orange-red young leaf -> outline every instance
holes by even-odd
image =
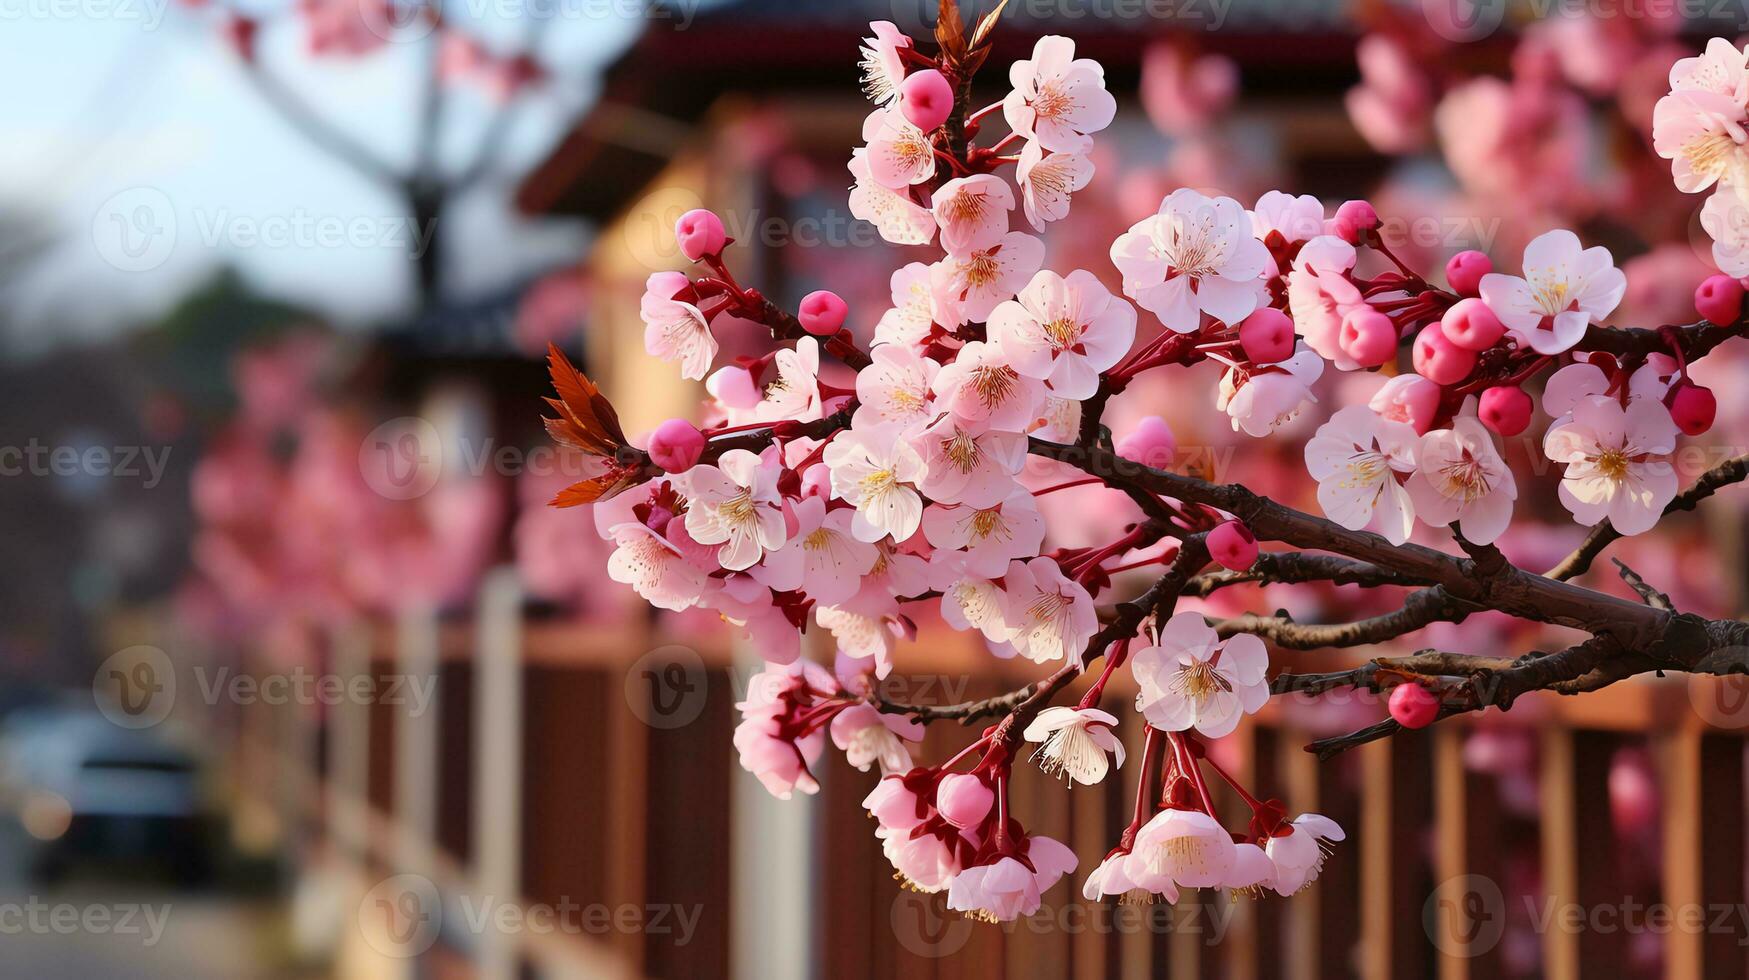
[[[556,346],[549,344],[549,366],[553,384],[560,398],[546,398],[547,404],[560,414],[558,419],[544,419],[548,431],[556,441],[598,456],[612,457],[627,442],[612,406],[589,379],[574,367]]]

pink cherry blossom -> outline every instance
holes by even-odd
[[[1346,834],[1335,821],[1319,814],[1312,813],[1301,815],[1270,837],[1265,846],[1265,853],[1274,866],[1275,875],[1272,886],[1280,896],[1291,896],[1316,880],[1324,864],[1325,854],[1322,842],[1326,840],[1343,841]]]
[[[1361,366],[1340,346],[1341,326],[1347,313],[1365,302],[1364,297],[1348,276],[1358,258],[1354,245],[1334,236],[1320,235],[1307,241],[1296,257],[1287,277],[1288,309],[1307,346],[1341,370],[1354,370]]]
[[[963,911],[983,921],[1005,921],[1033,914],[1040,907],[1042,894],[1077,866],[1077,858],[1069,848],[1050,838],[1034,835],[1027,840],[1027,865],[1013,857],[1005,856],[991,864],[966,868],[954,877],[949,887],[948,908]]]
[[[1118,718],[1098,708],[1073,708],[1054,706],[1042,710],[1024,731],[1023,737],[1030,742],[1041,743],[1033,755],[1046,773],[1062,773],[1067,780],[1093,786],[1102,781],[1113,766],[1121,767],[1125,757],[1124,747],[1115,730]]]
[[[1217,406],[1229,415],[1233,428],[1257,437],[1265,436],[1295,417],[1307,403],[1317,401],[1310,388],[1322,374],[1324,361],[1301,343],[1294,356],[1279,364],[1243,371],[1233,367],[1222,376]]]
[[[921,724],[904,716],[882,712],[869,703],[851,705],[834,717],[828,729],[835,745],[846,753],[847,762],[861,771],[868,771],[872,764],[879,763],[883,775],[906,772],[912,768],[911,756],[905,743],[920,743],[925,730]]]
[[[914,442],[926,464],[927,473],[918,488],[932,500],[944,504],[963,504],[974,507],[992,507],[1009,495],[1026,460],[1027,440],[1023,434],[985,428],[950,414],[943,414],[920,433]]]
[[[885,423],[894,423],[907,428],[924,423],[933,416],[931,386],[941,365],[906,346],[882,343],[871,350],[871,365],[858,373],[856,383],[858,406],[853,416],[853,425],[866,428]]]
[[[1233,838],[1215,819],[1200,811],[1168,808],[1160,811],[1139,830],[1131,853],[1124,863],[1124,875],[1141,889],[1162,894],[1175,894],[1179,889],[1217,886],[1228,875],[1236,858]]]
[[[1285,244],[1304,242],[1324,234],[1324,207],[1318,199],[1311,195],[1293,196],[1277,190],[1270,190],[1262,195],[1248,215],[1253,236],[1260,241],[1266,240],[1271,233],[1279,235]]]
[[[1618,400],[1603,395],[1583,397],[1573,408],[1570,421],[1553,426],[1544,438],[1544,451],[1550,460],[1567,465],[1559,490],[1559,498],[1578,522],[1591,527],[1607,517],[1616,531],[1625,535],[1636,535],[1652,528],[1678,490],[1678,478],[1668,456],[1675,448],[1678,431],[1663,403],[1650,399],[1632,399],[1624,409]]]
[[[858,541],[873,542],[890,535],[895,541],[903,541],[917,531],[922,518],[923,503],[915,485],[925,474],[925,463],[905,437],[902,424],[891,422],[869,427],[855,427],[838,435],[824,452],[824,461],[831,470],[834,497],[845,500],[857,509],[850,528]]]
[[[707,320],[697,306],[674,297],[691,284],[683,273],[660,272],[649,276],[639,312],[645,325],[645,346],[648,353],[664,361],[680,363],[683,378],[693,380],[704,379],[718,351],[718,345]]]
[[[848,199],[849,209],[853,217],[872,223],[883,239],[894,244],[907,245],[925,245],[935,237],[936,227],[933,213],[904,194],[881,184],[873,175],[866,149],[860,148],[854,151],[848,166],[854,180]]]
[[[753,411],[754,418],[760,421],[774,421],[784,419],[810,421],[822,418],[823,410],[818,381],[819,365],[819,343],[812,337],[802,337],[793,349],[779,349],[772,358],[777,375],[766,387],[763,400]]]
[[[881,830],[892,831],[908,831],[921,824],[927,815],[927,806],[899,775],[887,774],[877,783],[875,788],[862,800],[862,805],[876,821]]]
[[[900,85],[905,77],[905,63],[901,50],[913,47],[912,39],[901,32],[894,23],[887,21],[874,21],[869,24],[872,36],[864,38],[860,49],[863,90],[869,99],[878,105],[888,105],[898,98]]]
[[[1335,413],[1306,445],[1305,457],[1310,475],[1319,482],[1318,500],[1326,516],[1351,530],[1374,527],[1395,545],[1405,542],[1414,527],[1414,508],[1408,492],[1398,478],[1414,471],[1419,440],[1412,427],[1402,422],[1386,420],[1367,406],[1348,406]]]
[[[1653,113],[1653,147],[1658,156],[1672,160],[1672,175],[1677,188],[1687,193],[1698,193],[1718,183],[1742,191],[1749,173],[1749,141],[1744,104],[1738,99],[1708,90],[1676,90],[1658,100]]]
[[[1749,276],[1749,203],[1735,190],[1720,190],[1711,195],[1703,206],[1700,216],[1701,226],[1712,239],[1711,256],[1715,265],[1726,275],[1739,278]]]
[[[1003,303],[989,315],[989,332],[1019,374],[1048,382],[1055,396],[1072,399],[1090,398],[1098,388],[1100,373],[1117,364],[1129,351],[1134,341],[1136,314],[1128,304],[1113,297],[1092,273],[1077,269],[1065,279],[1047,270],[1039,272],[1015,299]]]
[[[1043,231],[1046,224],[1066,218],[1069,214],[1072,194],[1085,188],[1093,177],[1095,168],[1090,159],[1082,153],[1049,152],[1038,142],[1027,142],[1019,155],[1016,172],[1016,181],[1022,192],[1022,210],[1035,230]]]
[[[863,137],[867,145],[866,158],[869,176],[880,186],[902,194],[912,185],[930,180],[936,173],[936,161],[930,137],[906,119],[896,106],[874,110],[864,121]]]
[[[1011,561],[1036,555],[1043,541],[1045,524],[1032,495],[1022,488],[1014,487],[1006,498],[989,506],[931,504],[923,514],[922,527],[926,538],[935,548],[965,552],[967,570],[975,574],[993,578],[1004,574]]]
[[[1232,326],[1241,322],[1258,304],[1257,281],[1272,262],[1268,250],[1251,233],[1251,224],[1241,204],[1225,196],[1211,199],[1190,188],[1181,188],[1163,200],[1158,213],[1135,224],[1112,244],[1111,259],[1123,275],[1123,292],[1152,313],[1169,329],[1182,334],[1199,330],[1203,313]]]
[[[1015,206],[1014,195],[1007,183],[999,177],[987,173],[950,179],[933,194],[932,203],[942,246],[949,253],[962,254],[995,246],[1009,230],[1008,214]]]
[[[683,556],[679,548],[643,523],[627,522],[614,526],[612,533],[616,547],[607,564],[609,577],[614,581],[629,585],[644,599],[659,608],[680,611],[694,606],[704,592],[706,573]]]
[[[1456,522],[1465,539],[1477,544],[1490,544],[1505,530],[1511,518],[1517,487],[1512,473],[1495,448],[1490,432],[1473,415],[1456,418],[1450,428],[1431,431],[1423,435],[1418,451],[1418,468],[1406,484],[1418,518],[1429,525],[1445,525]]]
[[[892,613],[896,610],[896,602],[889,596],[882,598],[889,612],[873,613],[845,606],[821,605],[814,607],[815,620],[820,627],[831,633],[841,655],[870,660],[875,664],[875,677],[884,678],[892,669],[892,654],[896,646],[898,621]]]
[[[862,578],[872,569],[877,557],[875,546],[856,539],[851,530],[853,512],[847,509],[828,510],[826,500],[811,496],[794,505],[795,528],[786,544],[764,557],[762,564],[750,570],[754,577],[775,591],[803,591],[819,603],[830,605],[848,600],[860,590]]]
[[[1135,705],[1151,725],[1164,731],[1182,731],[1193,728],[1211,739],[1229,734],[1244,715],[1259,710],[1270,697],[1265,677],[1269,658],[1261,640],[1249,634],[1238,634],[1223,642],[1198,612],[1185,612],[1175,615],[1161,627],[1155,643],[1132,651],[1131,665],[1139,690]]]
[[[955,849],[943,836],[951,831],[951,840],[963,845],[965,841],[957,830],[921,827],[911,831],[876,830],[883,843],[883,851],[904,883],[919,892],[934,893],[948,887],[961,868]]]
[[[1005,598],[1006,619],[1014,634],[1010,641],[1020,655],[1039,663],[1078,656],[1099,625],[1091,598],[1083,586],[1065,577],[1056,561],[1047,557],[1038,557],[1026,562],[1012,561],[1005,576],[1006,587]]]
[[[1617,307],[1626,289],[1626,277],[1614,264],[1609,250],[1599,245],[1585,250],[1574,233],[1559,229],[1539,235],[1525,247],[1523,278],[1494,273],[1483,276],[1480,286],[1481,297],[1516,338],[1542,354],[1560,354],[1578,343],[1592,323],[1599,322]]]
[[[940,611],[944,621],[957,631],[977,630],[993,643],[1006,643],[1012,635],[1005,618],[1003,591],[990,578],[973,573],[967,567],[967,558],[965,553],[938,548],[931,560],[930,575],[931,587],[941,593]]]
[[[775,797],[788,800],[797,788],[805,794],[817,793],[819,786],[809,769],[823,751],[825,732],[817,727],[796,737],[789,735],[785,723],[799,707],[808,705],[836,690],[836,681],[819,665],[801,659],[786,667],[770,667],[750,678],[746,700],[736,706],[744,715],[732,738],[743,767],[754,774]]]
[[[973,341],[961,348],[954,361],[943,367],[935,379],[937,406],[968,422],[1003,431],[1024,432],[1036,418],[1046,395],[1043,383],[1018,373],[1004,349],[997,344]]]
[[[1083,897],[1092,903],[1108,896],[1120,896],[1125,904],[1145,904],[1154,900],[1156,895],[1140,886],[1127,875],[1126,867],[1131,851],[1120,848],[1107,855],[1101,863],[1084,881]],[[1161,895],[1169,904],[1178,901],[1179,893],[1176,885],[1167,880],[1162,880],[1165,887]]]
[[[1019,232],[1008,232],[995,245],[963,254],[950,254],[931,267],[931,287],[934,322],[950,328],[969,322],[984,322],[1000,303],[1013,297],[1042,266],[1045,248],[1038,238]]]
[[[897,269],[890,278],[891,309],[884,313],[876,325],[872,341],[876,348],[884,344],[901,345],[921,351],[928,341],[933,323],[929,280],[931,267],[926,263],[914,262]]]
[[[717,558],[725,569],[739,570],[748,568],[784,543],[786,527],[777,490],[777,467],[746,450],[738,449],[723,453],[714,465],[699,465],[684,476],[688,506],[685,521],[690,536],[703,545],[722,544]]]
[[[1116,114],[1116,101],[1106,89],[1102,67],[1094,60],[1074,58],[1075,43],[1067,37],[1048,35],[1037,40],[1030,60],[1015,61],[1010,70],[1010,82],[1013,88],[1004,101],[1004,113],[1011,131],[1054,152],[1083,153],[1091,146],[1090,134],[1106,129]]]

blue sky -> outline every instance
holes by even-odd
[[[14,303],[15,319],[37,324],[12,338],[11,346],[38,347],[50,338],[108,333],[160,310],[222,263],[232,264],[262,291],[315,304],[344,326],[394,312],[407,302],[412,274],[402,245],[410,231],[394,198],[316,149],[262,102],[207,19],[165,0],[0,0],[0,125],[0,212],[26,211],[55,236],[55,248]],[[359,61],[311,60],[302,53],[302,25],[294,21],[262,36],[262,58],[308,97],[325,117],[398,163],[411,155],[419,46],[399,43]],[[542,40],[543,60],[558,72],[550,87],[526,104],[501,157],[500,170],[512,175],[525,171],[593,98],[598,71],[640,26],[638,21],[596,14],[553,21]],[[449,218],[452,254],[466,251],[461,290],[491,285],[576,252],[583,242],[571,222],[522,222],[505,207],[509,186],[486,182]],[[470,90],[451,100],[454,133],[466,147],[493,110],[490,102]],[[157,252],[116,256],[118,211],[159,232]],[[481,37],[510,38],[519,26],[489,14],[471,22]],[[513,5],[473,3],[473,11]]]

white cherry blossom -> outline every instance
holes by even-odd
[[[852,428],[839,434],[826,448],[822,457],[830,471],[834,497],[845,500],[857,509],[850,528],[857,541],[874,542],[889,535],[896,541],[904,541],[917,531],[922,517],[923,503],[914,485],[925,476],[925,463],[904,435],[904,427],[896,422],[861,428],[853,424]]]
[[[785,543],[786,525],[777,488],[778,467],[774,461],[768,462],[746,450],[738,449],[723,453],[714,465],[696,465],[683,478],[688,504],[684,526],[695,541],[707,545],[721,544],[717,559],[724,569],[745,570]]]
[[[1536,237],[1525,248],[1522,278],[1498,273],[1483,275],[1480,286],[1481,297],[1517,340],[1546,355],[1560,354],[1577,344],[1591,324],[1608,316],[1621,301],[1627,285],[1625,275],[1615,267],[1609,250],[1601,245],[1585,249],[1575,234],[1559,228]]]
[[[1232,732],[1243,715],[1259,710],[1270,696],[1265,676],[1269,657],[1262,641],[1251,634],[1237,634],[1223,642],[1198,612],[1185,612],[1175,615],[1160,628],[1155,644],[1132,651],[1130,666],[1138,686],[1137,708],[1155,728],[1175,732],[1194,728],[1206,737],[1217,738]]]
[[[1078,269],[1065,278],[1047,270],[1037,273],[1015,300],[1005,301],[992,312],[988,326],[991,335],[1019,374],[1048,382],[1053,393],[1062,398],[1085,399],[1097,392],[1100,373],[1116,365],[1130,351],[1135,337],[1136,313],[1127,303],[1112,296],[1092,273]]]
[[[1038,663],[1080,656],[1086,644],[1097,630],[1098,622],[1091,597],[1083,586],[1065,577],[1056,561],[1047,557],[1039,557],[1026,562],[1012,561],[1005,576],[1005,619],[1014,632],[1009,642],[1021,656]]]
[[[1111,259],[1123,275],[1123,292],[1155,315],[1169,329],[1182,334],[1199,330],[1203,313],[1232,326],[1241,322],[1258,304],[1257,281],[1272,263],[1267,248],[1251,234],[1251,223],[1241,205],[1226,196],[1211,199],[1190,188],[1181,188],[1163,200],[1158,213],[1135,224],[1112,244]]]
[[[1325,515],[1345,527],[1356,530],[1374,527],[1395,545],[1405,542],[1414,528],[1414,508],[1408,492],[1398,477],[1413,473],[1419,440],[1412,427],[1402,422],[1386,420],[1368,406],[1348,406],[1335,413],[1307,443],[1304,454],[1310,475],[1318,481],[1318,498]]]

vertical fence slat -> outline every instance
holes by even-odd
[[[1543,887],[1547,899],[1557,908],[1578,899],[1578,854],[1574,829],[1578,819],[1573,773],[1575,751],[1572,731],[1559,727],[1548,727],[1541,734],[1540,798],[1542,817],[1541,831]],[[1548,927],[1542,934],[1544,975],[1555,980],[1575,980],[1579,975],[1579,953],[1576,933]]]
[[[1745,892],[1745,864],[1746,854],[1743,817],[1746,806],[1744,740],[1736,735],[1709,735],[1702,738],[1699,751],[1701,798],[1700,806],[1702,910],[1710,927],[1714,917],[1711,910],[1739,906],[1749,899]],[[1705,929],[1703,974],[1710,980],[1737,980],[1749,975],[1743,943],[1747,938],[1738,931],[1736,915],[1729,918],[1733,928]]]
[[[504,896],[521,895],[522,729],[522,667],[521,590],[513,569],[500,569],[490,572],[481,588],[476,643],[474,818],[476,837],[475,879],[483,894]],[[517,954],[502,931],[488,928],[479,935],[476,961],[481,977],[507,977],[515,975]]]
[[[1664,898],[1673,908],[1698,907],[1703,901],[1702,876],[1703,857],[1702,844],[1701,730],[1691,724],[1661,738],[1658,748],[1662,786],[1663,878]],[[1673,929],[1664,938],[1664,975],[1671,980],[1701,976],[1704,957],[1702,935],[1689,930]]]

